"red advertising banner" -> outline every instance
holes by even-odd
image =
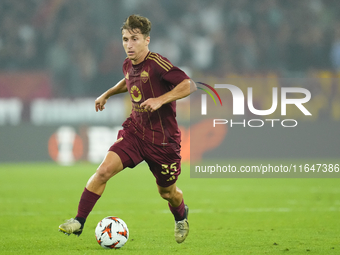
[[[32,99],[39,98],[50,98],[52,95],[52,82],[50,77],[47,72],[31,72],[4,72],[0,73],[0,98],[19,98],[25,102],[31,101]]]

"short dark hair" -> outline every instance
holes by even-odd
[[[141,34],[144,35],[145,38],[150,35],[151,27],[151,23],[148,18],[138,15],[134,14],[132,15],[131,15],[127,18],[126,19],[121,28],[121,32],[124,29],[126,29],[135,33],[136,33],[135,29],[140,29]]]

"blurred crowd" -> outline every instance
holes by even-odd
[[[150,50],[166,56],[177,66],[188,67],[194,72],[222,77],[227,73],[262,73],[275,72],[281,75],[304,73],[315,70],[323,70],[340,71],[340,2],[335,0],[191,0],[52,0],[0,0],[0,71],[16,70],[47,70],[53,78],[55,96],[96,96],[122,78],[121,66],[125,56],[121,41],[120,29],[126,17],[134,13],[148,17],[152,23]]]

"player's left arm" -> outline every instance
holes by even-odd
[[[160,108],[163,104],[166,104],[171,102],[188,96],[193,92],[197,90],[196,84],[190,79],[185,79],[181,82],[170,91],[156,98],[150,98],[143,102],[140,106],[147,110],[151,112],[155,111]]]

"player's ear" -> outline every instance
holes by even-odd
[[[145,38],[146,46],[149,45],[150,41],[150,36],[149,36]]]

